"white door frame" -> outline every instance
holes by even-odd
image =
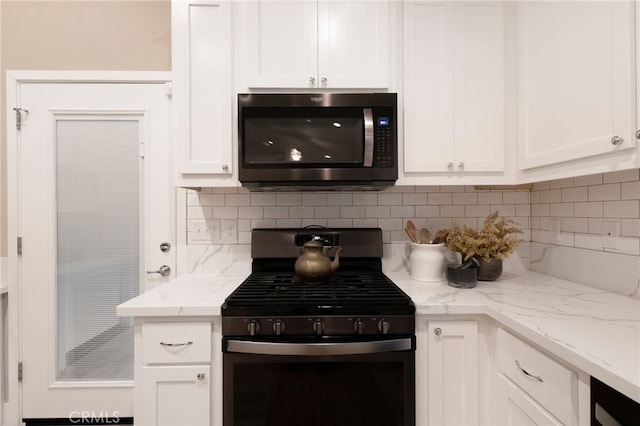
[[[18,363],[22,359],[21,348],[22,341],[20,317],[21,293],[20,258],[17,253],[17,240],[19,233],[20,206],[19,201],[19,164],[18,151],[19,136],[16,130],[16,113],[12,108],[19,104],[19,85],[25,83],[118,83],[167,84],[168,95],[173,74],[168,71],[12,71],[6,72],[6,116],[7,138],[7,212],[8,231],[7,233],[8,251],[8,373],[6,379],[8,383],[8,402],[3,408],[2,425],[21,425],[21,385],[18,380]]]

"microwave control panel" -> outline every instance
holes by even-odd
[[[378,167],[392,167],[394,164],[393,138],[392,127],[390,121],[390,117],[384,116],[380,116],[375,119],[374,142],[374,165]]]

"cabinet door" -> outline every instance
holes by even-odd
[[[629,149],[637,147],[634,135],[635,122],[634,43],[634,1],[533,2],[518,2],[518,127],[519,169],[527,169]],[[615,137],[623,138],[623,142],[614,145]]]
[[[241,11],[241,24],[247,41],[246,47],[247,81],[250,88],[272,87],[279,88],[300,88],[317,87],[317,3],[312,1],[289,1],[252,2],[238,5]]]
[[[174,76],[173,89],[174,141],[177,159],[177,170],[180,175],[199,174],[230,174],[232,162],[232,113],[233,107],[231,69],[231,3],[224,1],[173,1],[172,21],[173,37],[172,44]]]
[[[427,368],[428,386],[428,416],[430,425],[478,425],[478,400],[479,396],[478,369],[478,330],[477,323],[473,321],[451,321],[449,322],[429,322],[428,329],[428,364]]]
[[[389,5],[387,1],[319,1],[318,6],[318,72],[320,87],[339,88],[383,88],[388,86],[389,74]]]
[[[504,167],[504,36],[503,7],[501,2],[409,2],[404,5],[404,155],[406,172],[483,172],[502,171]]]
[[[448,171],[447,165],[454,162],[454,98],[453,15],[454,9],[452,5],[442,2],[406,2],[404,8],[404,171],[409,172]]]
[[[209,426],[211,422],[211,399],[210,366],[189,366],[146,366],[142,368],[142,406],[140,411],[142,415],[141,423],[136,420],[136,424],[147,426]]]
[[[504,375],[498,374],[498,424],[505,426],[521,426],[528,425],[532,426],[541,425],[555,425],[560,426],[562,424],[538,404],[528,395]]]
[[[454,169],[459,172],[487,172],[502,171],[504,167],[504,25],[502,2],[473,2],[455,2],[454,43],[454,89],[455,123],[454,127],[455,157]]]

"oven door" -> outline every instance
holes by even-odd
[[[223,389],[224,426],[277,426],[293,425],[316,426],[415,426],[415,339],[412,335],[371,340],[308,339],[268,341],[223,338]]]

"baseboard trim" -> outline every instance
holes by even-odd
[[[133,425],[133,417],[97,417],[90,414],[83,417],[81,416],[76,417],[72,416],[68,418],[23,418],[24,426],[59,426],[82,425]]]

